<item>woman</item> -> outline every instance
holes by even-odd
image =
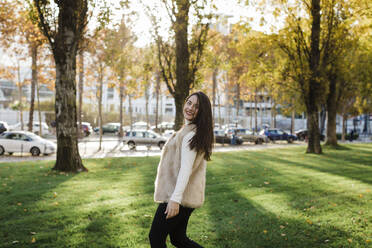
[[[187,97],[184,105],[183,112],[185,124],[181,129],[170,137],[163,149],[157,172],[154,197],[155,202],[160,203],[154,217],[149,235],[151,247],[166,247],[166,239],[169,233],[171,242],[174,246],[183,248],[192,247],[203,247],[198,244],[187,237],[186,231],[189,218],[194,209],[201,207],[204,201],[206,161],[209,161],[212,153],[212,145],[214,140],[211,105],[209,98],[203,92],[196,92]]]

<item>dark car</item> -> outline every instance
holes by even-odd
[[[295,132],[295,133],[298,139],[298,140],[303,141],[307,141],[308,139],[308,130],[306,129],[301,129]],[[320,135],[320,140],[323,141],[325,140],[325,135],[321,134]]]
[[[261,130],[260,134],[263,135],[263,134],[266,135],[269,140],[274,142],[277,141],[288,141],[286,142],[291,143],[296,140],[297,140],[297,136],[290,134],[287,133],[282,130],[278,129],[268,129],[266,130]]]
[[[226,133],[225,130],[214,130],[215,142],[221,144],[232,144],[233,136]],[[241,145],[243,143],[243,139],[241,137],[237,136],[234,138],[236,139],[236,143],[237,145]]]
[[[7,123],[2,121],[0,121],[0,134],[6,131],[9,131],[9,127]]]
[[[120,128],[120,123],[108,123],[102,126],[102,134],[109,133],[117,134],[119,132]],[[94,129],[95,133],[99,134],[99,127],[97,127]]]

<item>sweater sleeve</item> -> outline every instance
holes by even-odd
[[[171,200],[180,204],[182,200],[183,193],[188,183],[190,175],[191,175],[192,169],[197,153],[195,149],[191,151],[189,144],[190,139],[196,134],[193,130],[186,135],[184,137],[182,142],[181,153],[181,164],[176,184],[175,189],[170,199]]]

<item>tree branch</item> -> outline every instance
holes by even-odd
[[[53,53],[55,50],[55,44],[53,40],[51,39],[55,39],[55,34],[52,33],[55,33],[51,31],[50,26],[46,23],[45,18],[40,5],[41,0],[34,0],[34,2],[36,6],[38,13],[38,17],[39,15],[41,29],[44,34],[47,38],[51,46]]]

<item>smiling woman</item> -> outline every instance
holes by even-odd
[[[204,201],[206,166],[206,161],[209,160],[212,152],[213,137],[211,104],[209,99],[203,92],[197,92],[192,94],[186,99],[183,110],[185,122],[184,126],[176,133],[171,136],[165,145],[158,167],[155,183],[155,188],[154,199],[159,205],[153,220],[149,236],[151,247],[166,247],[165,242],[169,233],[173,245],[177,247],[202,247],[187,237],[186,232],[189,218],[194,209],[202,206]]]

